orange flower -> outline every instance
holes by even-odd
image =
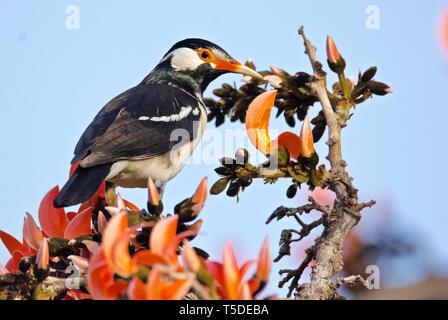
[[[183,267],[187,270],[195,273],[199,271],[202,265],[203,267],[203,262],[189,242],[188,240],[184,240],[183,244],[182,259],[183,263]]]
[[[328,61],[332,64],[337,64],[341,57],[336,45],[332,37],[328,35],[326,45],[327,55]]]
[[[299,158],[300,154],[301,138],[294,133],[288,131],[281,133],[272,143],[272,147],[277,149],[278,145],[282,146],[288,150],[291,159],[296,160]]]
[[[244,264],[239,268],[235,257],[231,243],[227,243],[224,248],[223,263],[215,262],[207,262],[206,265],[209,272],[213,275],[219,286],[220,295],[226,300],[235,300],[240,299],[247,300],[252,298],[249,285],[245,278],[246,275],[250,268],[254,265],[255,261],[250,261]]]
[[[194,204],[191,209],[193,213],[192,214],[193,216],[197,216],[203,208],[205,204],[207,198],[208,192],[207,181],[207,177],[204,177],[201,181],[197,189],[191,199]]]
[[[36,259],[37,268],[45,270],[48,268],[49,260],[49,251],[48,242],[46,238],[43,238],[40,244]]]
[[[268,281],[270,274],[272,266],[272,260],[271,251],[268,239],[266,238],[263,243],[262,247],[260,251],[257,263],[257,267],[255,275],[249,280],[249,284],[252,294],[255,295],[263,289]]]
[[[265,283],[268,281],[270,274],[272,266],[272,259],[270,245],[268,239],[265,239],[263,243],[262,247],[260,251],[258,260],[257,265],[256,275],[259,280]]]
[[[291,158],[295,160],[301,155],[305,157],[310,157],[314,152],[314,146],[312,132],[308,116],[303,123],[300,137],[291,132],[284,132],[278,136],[275,140],[271,142],[268,129],[271,111],[275,101],[276,91],[270,91],[259,95],[249,106],[246,117],[246,130],[250,140],[258,150],[268,155],[276,148],[280,145],[288,150]]]
[[[28,213],[27,213],[24,221],[23,230],[23,235],[24,241],[28,246],[37,251],[39,248],[41,242],[44,237],[42,233],[37,226],[32,216]]]
[[[56,186],[47,193],[44,197],[40,204],[38,212],[38,216],[41,227],[46,236],[51,237],[56,237],[63,238],[64,232],[67,226],[68,222],[67,216],[63,208],[55,208],[53,204],[54,200],[59,193],[59,188],[60,187]]]
[[[274,105],[277,92],[276,90],[266,92],[256,97],[249,106],[246,116],[246,130],[250,140],[255,147],[264,154],[269,155],[271,147],[270,145],[271,141],[269,136],[268,129],[271,111]]]
[[[154,183],[152,179],[149,176],[148,181],[148,202],[152,205],[156,207],[159,205],[160,201],[160,196]]]
[[[302,125],[300,136],[301,147],[300,148],[300,152],[303,157],[308,158],[312,156],[315,151],[314,148],[313,134],[312,133],[310,122],[308,117],[305,117],[304,121]]]
[[[107,262],[104,254],[104,250],[101,249],[95,254],[93,256],[90,260],[87,279],[88,281],[87,286],[90,293],[93,299],[102,300],[113,300],[117,298],[121,293],[125,291],[127,287],[127,283],[115,281],[114,276],[114,272],[109,266]]]
[[[168,281],[162,276],[158,265],[155,265],[152,269],[150,276],[146,284],[137,277],[133,278],[130,284],[127,292],[129,297],[134,300],[178,300],[183,298],[187,294],[191,287],[193,281],[193,277],[187,277],[184,279],[180,279]]]
[[[70,240],[79,237],[86,235],[90,235],[92,233],[91,226],[92,212],[92,208],[90,207],[75,216],[70,222],[65,230],[63,238]]]
[[[130,240],[131,233],[128,227],[128,217],[127,212],[120,212],[112,217],[109,221],[103,235],[102,249],[105,259],[114,272],[123,277],[128,277],[136,272],[136,266],[133,262],[128,249]]]

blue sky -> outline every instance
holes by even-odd
[[[347,74],[354,74],[375,64],[379,69],[377,78],[391,84],[395,94],[382,98],[376,98],[359,107],[344,134],[344,156],[363,200],[373,199],[392,202],[396,220],[403,226],[419,230],[419,235],[433,253],[431,260],[434,270],[442,270],[448,263],[446,195],[446,134],[448,69],[436,40],[435,25],[438,15],[447,2],[440,1],[406,3],[395,1],[345,1],[343,7],[336,1],[232,1],[218,2],[190,1],[132,1],[42,1],[0,0],[0,88],[2,123],[0,127],[0,145],[3,153],[0,161],[1,193],[0,228],[17,236],[21,235],[22,216],[28,211],[35,215],[42,196],[54,185],[64,183],[75,143],[84,129],[103,105],[113,97],[139,82],[154,66],[174,42],[189,37],[200,37],[216,42],[241,62],[251,57],[261,70],[275,64],[289,71],[311,70],[297,34],[297,27],[304,24],[308,35],[319,49],[318,56],[323,60],[326,34],[332,34],[348,63]],[[279,234],[287,222],[265,226],[265,219],[278,205],[298,206],[304,199],[285,200],[284,193],[289,181],[283,181],[268,188],[257,182],[242,194],[239,203],[224,196],[210,197],[202,215],[205,221],[202,235],[194,242],[217,257],[226,239],[231,239],[240,250],[241,258],[255,257],[263,238],[268,234],[275,253]],[[192,193],[203,176],[209,176],[210,183],[217,179],[213,165],[190,165],[169,184],[166,191],[165,206],[169,208]],[[65,27],[66,7],[72,3],[80,8],[80,30],[70,30]],[[365,27],[367,5],[376,5],[380,11],[380,28],[374,31]],[[123,195],[139,205],[145,202],[144,190],[121,190]],[[240,76],[227,75],[212,83],[210,89],[225,81],[240,81]],[[362,225],[368,226],[375,210],[365,211]],[[284,260],[275,269],[295,266],[294,260]],[[8,255],[1,246],[0,261],[4,263]],[[287,129],[283,122],[275,121],[278,130]],[[227,125],[220,128],[241,128],[241,124]],[[273,290],[279,277],[273,272]],[[322,142],[318,149],[325,155],[325,146]]]

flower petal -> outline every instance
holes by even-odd
[[[192,197],[192,200],[194,204],[191,209],[193,212],[193,216],[197,216],[203,208],[207,199],[208,192],[207,181],[207,177],[204,177],[201,181],[197,189]]]
[[[35,250],[38,250],[41,242],[43,238],[43,234],[42,233],[38,228],[32,216],[28,213],[26,213],[26,216],[24,221],[23,230],[23,234],[24,242],[29,245],[29,247]]]
[[[184,240],[184,242],[182,254],[183,267],[187,270],[196,273],[200,268],[202,264],[200,259],[196,252],[193,248],[188,240]]]
[[[239,270],[232,246],[229,241],[225,246],[224,250],[223,261],[223,271],[224,285],[224,289],[227,295],[226,299],[238,299],[238,293],[240,276]]]
[[[93,299],[102,300],[115,300],[118,296],[125,288],[123,285],[117,285],[114,281],[114,275],[112,271],[109,267],[106,261],[103,250],[99,250],[91,259],[87,277],[88,283],[88,289]]]
[[[257,277],[260,281],[267,282],[269,278],[272,266],[272,261],[271,250],[269,242],[267,238],[266,238],[263,243],[262,247],[259,254],[256,273]]]
[[[193,282],[193,278],[192,277],[188,277],[186,278],[172,281],[165,289],[163,292],[163,294],[162,298],[165,300],[179,300],[183,298],[189,291]]]
[[[90,235],[92,231],[91,228],[92,210],[91,206],[82,212],[78,214],[71,220],[66,229],[64,234],[64,238],[71,240],[85,235]]]
[[[256,97],[251,103],[248,108],[246,116],[246,131],[251,142],[257,149],[265,154],[270,154],[270,139],[268,131],[270,117],[271,111],[274,105],[277,91],[268,91]]]
[[[303,122],[300,135],[301,146],[300,151],[302,156],[308,158],[312,156],[315,151],[314,146],[313,136],[310,123],[308,116],[306,116]]]
[[[158,206],[160,201],[160,196],[154,183],[152,179],[149,176],[148,181],[148,201],[151,205]]]
[[[299,136],[292,132],[282,132],[277,138],[277,139],[272,142],[272,148],[274,148],[278,145],[279,145],[287,149],[290,155],[290,159],[297,160],[300,154],[300,151],[301,141]]]
[[[49,260],[49,251],[48,242],[46,238],[43,238],[40,244],[36,259],[36,263],[39,269],[44,269],[44,270],[48,268]]]
[[[23,254],[22,253],[18,251],[14,251],[12,254],[12,256],[6,264],[5,266],[9,271],[11,273],[18,273],[19,271],[19,265],[23,256]]]
[[[38,216],[41,228],[44,233],[49,237],[55,237],[62,238],[68,223],[68,220],[64,208],[55,208],[53,204],[54,200],[59,193],[59,187],[55,186],[46,194],[40,204],[38,212]]]
[[[164,255],[167,247],[171,244],[172,240],[176,237],[176,233],[178,220],[178,216],[177,215],[170,217],[166,218],[157,223],[153,228],[150,237],[150,248],[153,253],[160,255]]]
[[[14,251],[18,251],[22,253],[23,255],[27,251],[25,247],[21,242],[11,235],[1,230],[0,231],[0,238],[4,244],[9,253],[12,255]]]
[[[146,286],[145,284],[139,277],[135,276],[130,282],[128,287],[127,292],[129,299],[134,300],[146,300],[147,298],[146,290]]]
[[[128,216],[126,212],[120,212],[115,215],[110,219],[106,228],[103,235],[103,241],[102,246],[105,258],[109,266],[113,267],[116,261],[112,258],[116,258],[121,255],[129,255],[128,248],[126,247],[124,252],[119,253],[114,251],[117,240],[124,240],[119,238],[124,234],[126,234],[128,227]],[[124,249],[120,246],[120,250]]]

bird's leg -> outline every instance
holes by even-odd
[[[106,201],[108,205],[113,206],[115,202],[116,198],[116,194],[115,189],[116,187],[114,183],[108,182],[106,180],[105,185],[105,193]]]
[[[166,182],[164,182],[156,181],[155,184],[161,200],[163,198],[164,190],[165,190]]]

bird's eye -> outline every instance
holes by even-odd
[[[206,51],[204,51],[201,53],[201,57],[204,59],[208,59],[210,56],[210,54]]]

